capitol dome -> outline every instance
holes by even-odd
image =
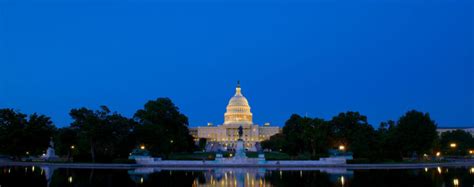
[[[230,125],[228,124],[237,125],[249,125],[253,124],[252,118],[252,114],[250,111],[250,107],[246,98],[242,95],[241,91],[240,84],[238,83],[235,94],[230,100],[228,104],[226,109],[227,109],[226,113],[224,115],[225,118],[224,125]]]

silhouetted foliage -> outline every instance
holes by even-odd
[[[293,156],[297,156],[299,154],[310,154],[312,158],[316,158],[322,155],[326,155],[329,147],[329,138],[331,134],[330,128],[328,123],[322,119],[314,118],[302,117],[298,115],[294,114],[290,118],[285,124],[283,128],[282,133],[272,136],[269,140],[262,142],[262,147],[265,149],[271,149],[275,151],[281,151]]]
[[[83,156],[85,153],[90,154],[90,159],[94,163],[99,155],[99,161],[106,162],[110,161],[115,158],[127,158],[130,151],[133,147],[135,143],[133,133],[136,125],[133,121],[116,113],[111,113],[109,109],[105,106],[101,106],[101,110],[94,111],[86,108],[72,109],[70,113],[71,117],[75,120],[71,124],[71,128],[77,129],[79,137],[78,143],[79,157]]]
[[[400,117],[394,130],[394,134],[392,138],[395,138],[394,142],[399,148],[401,155],[409,157],[415,154],[418,155],[422,155],[426,153],[430,153],[435,141],[437,138],[437,132],[436,130],[437,126],[433,120],[432,121],[428,113],[424,113],[413,110],[406,113],[406,114]]]
[[[269,149],[273,151],[283,151],[283,149],[285,149],[287,145],[285,144],[287,143],[285,135],[283,133],[279,133],[272,136],[267,140],[261,142],[261,145],[263,149]]]
[[[192,136],[189,134],[188,123],[188,118],[183,114],[179,112],[179,108],[173,104],[173,102],[168,98],[159,98],[155,100],[149,101],[145,104],[144,109],[139,110],[135,113],[134,117],[140,124],[137,129],[136,134],[139,143],[145,145],[152,155],[157,156],[167,156],[173,152],[186,152],[191,151],[195,148]]]
[[[56,152],[59,155],[66,155],[67,159],[67,161],[70,161],[73,154],[77,152],[75,149],[76,149],[78,143],[78,139],[79,139],[77,130],[74,129],[69,127],[66,127],[59,129],[56,135],[56,141],[57,143],[55,144]]]
[[[335,148],[340,145],[344,145],[348,151],[354,152],[353,153],[354,158],[362,158],[375,159],[377,155],[376,154],[377,146],[376,133],[372,126],[367,123],[367,116],[361,115],[357,112],[348,112],[344,113],[341,113],[333,118],[330,122],[334,135],[334,140],[333,144]]]
[[[27,117],[27,115],[13,110],[14,109],[0,109],[0,143],[0,153],[11,155],[18,158],[27,154],[34,155],[40,155],[45,152],[49,144],[50,139],[55,131],[55,128],[50,118],[44,115],[39,115],[34,113]]]
[[[469,152],[469,150],[474,150],[474,140],[473,136],[469,133],[462,130],[453,130],[455,131],[451,131],[443,132],[440,137],[440,146],[443,153],[449,155],[467,155]],[[455,143],[457,147],[451,148],[450,145],[451,143]]]
[[[283,152],[293,156],[310,153],[313,158],[326,154],[329,148],[337,149],[342,144],[346,150],[352,152],[355,159],[364,159],[372,162],[377,161],[389,160],[398,161],[402,160],[403,156],[412,156],[414,152],[421,156],[424,153],[429,153],[433,148],[437,139],[436,124],[430,118],[428,114],[416,111],[410,111],[401,117],[398,122],[390,121],[381,123],[380,127],[377,131],[367,122],[367,117],[356,112],[350,112],[341,113],[334,117],[329,122],[322,119],[303,117],[294,114],[286,122],[282,133],[272,136],[269,140],[262,142],[262,146],[265,148]]]

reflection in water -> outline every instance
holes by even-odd
[[[474,186],[474,167],[464,168],[444,168],[440,167],[413,169],[381,170],[348,170],[340,168],[326,168],[315,170],[296,168],[277,169],[245,168],[179,169],[161,168],[139,168],[128,170],[114,169],[68,169],[49,167],[29,166],[31,167],[6,167],[0,168],[0,187],[23,186],[50,186],[54,187],[71,186],[79,187],[94,186],[108,186],[112,187],[131,186],[240,186],[290,186],[294,187],[299,186],[411,186]]]
[[[284,181],[290,181],[299,180],[307,178],[311,178],[315,180],[326,181],[328,183],[339,183],[344,185],[346,179],[350,179],[353,175],[353,171],[349,171],[345,169],[337,168],[330,168],[318,170],[286,169],[275,169],[253,168],[213,168],[215,169],[193,170],[191,174],[193,177],[195,172],[200,174],[196,176],[192,182],[192,186],[238,186],[236,187],[245,186],[274,186],[274,184],[285,183]],[[128,173],[131,179],[132,180],[139,184],[148,183],[153,179],[152,175],[158,173],[165,173],[164,170],[157,168],[138,168],[133,170],[129,170]],[[169,176],[173,176],[173,171],[169,169]],[[188,171],[183,174],[188,177]],[[274,179],[277,172],[278,179]],[[296,178],[295,173],[298,173],[298,178]],[[175,172],[179,172],[181,170],[175,170]],[[309,176],[308,173],[314,173]]]

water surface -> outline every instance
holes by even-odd
[[[440,187],[459,186],[474,187],[474,167],[443,167],[412,169],[356,170],[349,170],[341,168],[328,168],[316,170],[306,169],[274,169],[252,168],[225,168],[203,169],[183,169],[177,170],[154,168],[118,169],[72,169],[34,166],[24,167],[12,167],[0,167],[0,187],[22,187],[44,187],[48,186],[55,187],[72,186],[76,187],[103,186],[108,187],[143,186],[255,186],[289,186],[293,187],[306,186],[332,186],[363,187],[372,186],[376,187],[385,186],[393,187],[398,186],[416,186],[420,187],[431,186]]]

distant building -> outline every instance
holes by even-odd
[[[452,131],[457,130],[462,130],[467,132],[474,136],[474,127],[438,127],[437,130],[438,133],[440,134],[444,132]]]
[[[236,88],[236,93],[230,100],[227,106],[227,110],[224,116],[224,124],[215,126],[211,123],[208,123],[207,126],[202,126],[190,129],[190,133],[197,142],[201,138],[206,138],[209,145],[205,147],[208,151],[217,149],[224,150],[233,150],[235,147],[239,137],[238,133],[238,129],[241,125],[243,128],[243,134],[242,138],[245,143],[245,148],[250,151],[257,151],[257,144],[280,132],[281,128],[274,126],[270,126],[270,124],[266,123],[262,126],[253,123],[253,114],[251,113],[249,104],[246,98],[242,94],[240,84],[238,84]]]

